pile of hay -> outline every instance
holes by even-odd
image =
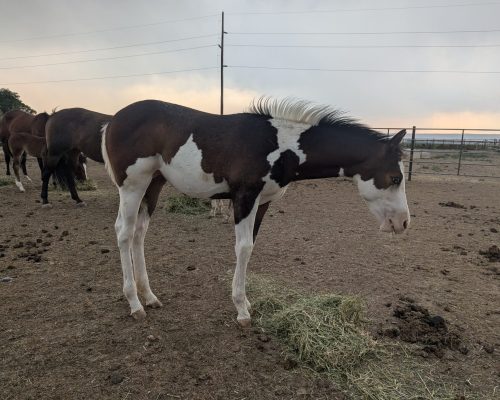
[[[9,180],[11,179],[5,178],[0,178],[0,187],[5,186],[7,186],[13,184],[13,181]]]
[[[408,347],[398,344],[377,341],[364,329],[363,302],[358,297],[327,294],[309,296],[279,287],[260,277],[253,275],[249,282],[249,293],[255,313],[254,322],[267,333],[273,335],[283,344],[288,357],[292,357],[303,367],[327,376],[342,390],[354,399],[375,399],[379,400],[412,399],[454,400],[460,398],[455,388],[442,382],[429,365],[423,363],[411,354]]]
[[[202,199],[198,199],[189,197],[185,195],[180,195],[176,196],[171,196],[167,198],[165,206],[165,210],[171,213],[175,213],[191,215],[198,215],[208,213],[211,207],[210,201]]]
[[[96,191],[98,187],[95,181],[91,179],[88,179],[84,181],[76,181],[76,187],[77,191]],[[49,184],[49,191],[53,191],[53,190],[61,192],[63,191],[65,192],[69,191],[67,187],[62,187],[59,185],[55,187],[51,184]]]

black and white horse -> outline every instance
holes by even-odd
[[[270,203],[283,195],[289,183],[299,180],[344,176],[353,177],[362,196],[377,219],[383,232],[403,233],[409,225],[410,218],[406,197],[400,143],[406,132],[402,131],[390,139],[350,119],[327,107],[317,107],[306,102],[278,101],[270,99],[260,99],[245,113],[223,116],[210,114],[173,104],[152,100],[141,101],[125,107],[114,116],[103,136],[102,149],[108,172],[119,190],[120,204],[115,226],[122,265],[124,282],[123,291],[130,305],[132,317],[139,319],[146,315],[138,294],[142,296],[147,306],[158,307],[162,305],[150,289],[144,256],[144,238],[161,190],[166,181],[185,194],[194,197],[233,200],[237,262],[232,287],[232,297],[238,313],[237,320],[243,326],[250,325],[250,304],[246,297],[245,286],[246,270],[260,225]]]

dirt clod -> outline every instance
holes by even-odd
[[[439,202],[439,205],[445,207],[450,207],[455,208],[466,209],[466,207],[464,205],[457,203],[453,201],[449,201],[447,202]]]
[[[497,245],[493,245],[488,248],[488,249],[483,251],[479,251],[479,254],[484,256],[491,262],[493,262],[500,261],[500,249]]]

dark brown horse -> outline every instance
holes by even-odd
[[[35,136],[34,134],[21,132],[10,133],[10,136],[8,142],[9,149],[13,160],[13,168],[16,179],[16,185],[22,193],[24,190],[19,173],[19,167],[22,156],[27,154],[37,158],[39,160],[45,159],[47,151],[46,141],[45,137]],[[77,180],[82,181],[86,179],[86,158],[80,153],[74,172]],[[67,182],[66,173],[61,168],[57,168],[54,175],[54,184],[55,186],[56,179],[62,187],[68,186]],[[31,178],[26,174],[26,178],[31,182]]]
[[[61,163],[65,164],[69,167],[64,169],[67,183],[72,199],[76,201],[78,205],[85,205],[79,197],[75,185],[73,170],[78,168],[80,154],[82,153],[87,157],[100,163],[104,162],[101,152],[101,139],[103,126],[111,120],[111,116],[80,108],[71,108],[58,111],[51,115],[45,127],[45,132],[47,143],[47,152],[42,177],[43,181],[41,195],[43,206],[48,206],[48,184],[51,173],[55,171]]]
[[[146,314],[137,293],[142,296],[147,306],[158,307],[162,305],[150,289],[144,257],[144,238],[161,189],[167,181],[180,191],[192,197],[217,199],[224,198],[232,200],[234,213],[237,264],[233,281],[232,298],[238,312],[237,318],[242,327],[250,324],[249,304],[245,290],[246,269],[260,225],[270,203],[283,195],[289,183],[298,180],[344,176],[353,177],[370,210],[376,217],[382,231],[401,233],[408,227],[410,218],[406,197],[400,143],[406,132],[402,131],[390,139],[348,118],[339,116],[338,112],[327,107],[317,107],[305,102],[275,101],[263,98],[246,113],[222,116],[209,114],[177,105],[152,100],[137,102],[119,111],[113,118],[103,136],[103,153],[108,171],[119,191],[120,205],[115,226],[123,273],[123,291],[129,303],[132,317],[143,318]]]

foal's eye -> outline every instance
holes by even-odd
[[[398,185],[400,184],[402,179],[400,178],[402,177],[397,176],[399,177],[393,177],[391,178],[392,182],[394,185]]]

